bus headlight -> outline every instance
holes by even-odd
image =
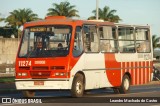
[[[68,72],[64,73],[66,72],[57,72],[56,71],[55,76],[68,76]]]
[[[17,76],[22,76],[22,74],[21,73],[17,73]]]
[[[58,73],[55,73],[55,76],[59,76],[60,73],[56,72]]]
[[[27,76],[27,73],[22,73],[22,76]]]
[[[27,76],[27,73],[23,72],[24,73],[17,73],[17,76]]]
[[[66,74],[64,73],[60,73],[60,76],[64,76]]]

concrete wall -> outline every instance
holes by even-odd
[[[18,39],[8,38],[0,38],[0,64],[13,64],[15,61],[18,48]]]
[[[15,61],[17,53],[18,47],[18,39],[14,38],[0,38],[0,77],[9,76],[14,76],[15,70]]]

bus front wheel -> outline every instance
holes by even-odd
[[[71,92],[72,97],[82,97],[84,92],[84,86],[83,75],[81,74],[76,74],[74,79],[73,82]]]
[[[22,91],[24,97],[34,97],[35,95],[35,91]]]

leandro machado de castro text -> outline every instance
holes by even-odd
[[[157,99],[153,98],[135,98],[137,99],[129,98],[122,98],[116,99],[118,98],[114,99],[116,98],[110,98],[109,101],[111,103],[156,103],[159,101]]]

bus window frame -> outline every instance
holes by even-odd
[[[82,26],[78,25],[76,26],[75,27],[75,32],[73,36],[74,36],[73,44],[72,55],[72,56],[76,58],[77,57],[81,56],[84,52],[84,43],[83,39],[84,41],[83,36]],[[83,48],[81,49],[83,49],[81,53],[80,54],[76,56],[73,54],[74,50],[74,42],[76,34],[76,31],[77,27],[80,27],[81,29],[80,33],[81,32],[82,45]]]
[[[151,34],[150,34],[150,28],[137,27],[135,28],[135,45],[137,45],[138,44],[137,41],[140,41],[141,42],[141,41],[148,42],[149,43],[150,50],[148,52],[140,52],[137,50],[137,47],[136,47],[136,51],[137,53],[151,53],[151,50],[152,48],[151,48]],[[137,29],[146,29],[147,30],[147,34],[149,35],[147,36],[148,37],[148,40],[138,40],[136,39],[136,31]],[[139,43],[139,44],[141,44]]]
[[[121,53],[136,53],[136,46],[135,33],[135,28],[130,26],[118,26],[117,30],[117,34],[118,44],[118,52]],[[121,52],[120,50],[120,46],[119,45],[120,41],[133,41],[134,42],[133,46],[134,44],[134,52]],[[133,30],[133,40],[131,39],[119,39],[119,28],[129,28]]]
[[[58,26],[66,26],[70,27],[71,31],[70,29],[71,34],[69,42],[70,42],[69,45],[68,50],[68,54],[64,56],[63,57],[67,57],[70,53],[71,49],[70,51],[71,45],[71,44],[73,33],[73,28],[75,28],[71,25],[67,24],[54,24],[50,25],[41,25],[29,26],[24,28],[23,31],[20,44],[19,47],[19,49],[17,55],[18,58],[51,58],[54,56],[50,57],[27,57],[29,56],[25,57],[21,57],[19,56],[21,49],[21,47],[22,45],[25,32],[25,29],[29,29],[29,30],[31,33],[30,28],[35,27],[45,27]],[[41,32],[45,32],[45,33],[48,31],[39,31]],[[56,56],[58,57],[62,57],[63,56]],[[29,44],[29,39],[28,42]],[[36,31],[35,30],[35,32],[36,32]],[[30,38],[30,37],[29,36],[29,38]],[[28,50],[28,49],[27,48],[27,50]]]
[[[99,25],[98,30],[100,40],[99,38],[99,42],[100,43],[101,40],[105,40],[109,41],[112,40],[110,41],[115,41],[117,46],[116,48],[115,46],[115,52],[114,51],[110,52],[104,51],[101,50],[101,45],[99,44],[100,46],[100,52],[102,53],[118,53],[118,49],[119,45],[117,37],[117,27],[112,25]],[[112,39],[101,39],[100,36],[99,28],[104,26],[107,26],[113,28],[115,28],[115,40],[114,38]]]
[[[84,47],[84,53],[88,53],[86,54],[91,53],[99,53],[100,51],[100,38],[98,30],[98,25],[96,24],[83,24],[82,27],[82,31],[83,43],[83,47],[84,45],[83,49]],[[84,29],[83,31],[84,26],[95,26],[96,28],[96,32],[98,40],[97,39],[98,43],[98,51],[97,52],[87,51],[85,49],[86,49],[85,45],[85,41],[84,37],[85,39],[85,34]]]

